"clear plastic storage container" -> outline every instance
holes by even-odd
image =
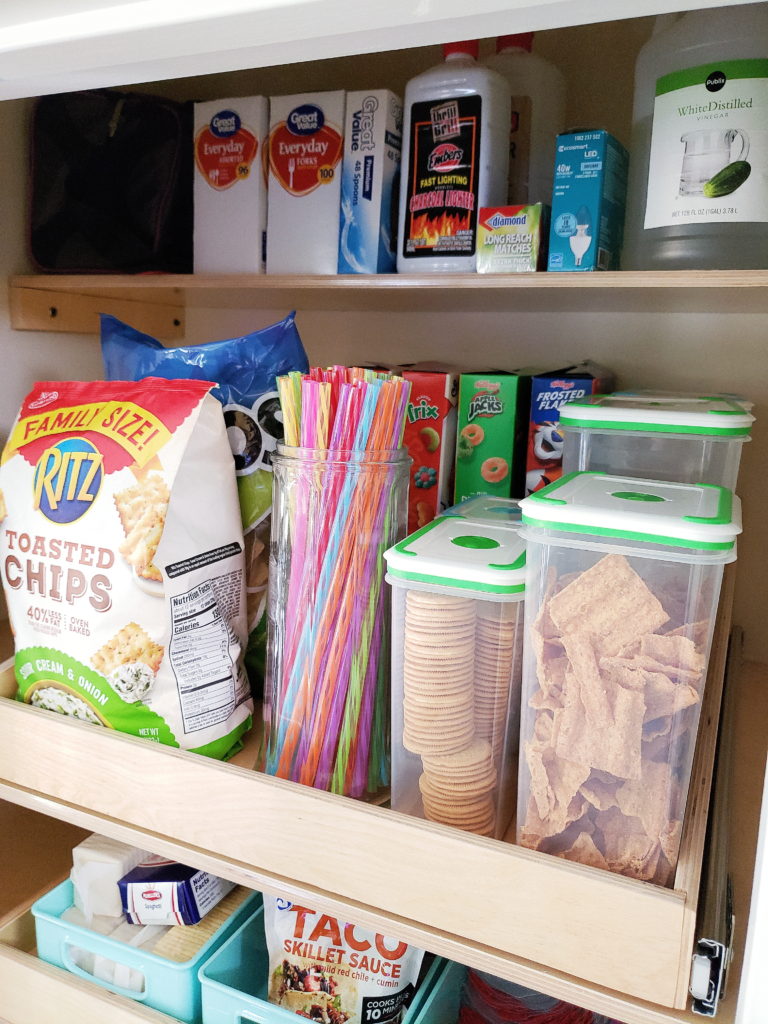
[[[441,515],[449,517],[457,516],[501,525],[506,524],[519,526],[521,522],[521,514],[518,501],[514,499],[504,498],[487,495],[477,495],[456,504],[446,509]]]
[[[392,584],[392,809],[501,839],[512,818],[517,761],[525,571],[525,549],[516,524],[498,525],[454,515],[433,522],[386,552],[388,582]]]
[[[526,636],[523,673],[517,825],[517,841],[526,847],[665,886],[673,884],[703,692],[724,565],[735,559],[735,541],[741,529],[739,499],[723,488],[577,472],[522,500],[523,535],[527,543]]]
[[[712,484],[735,490],[743,443],[748,440],[753,417],[740,401],[720,396],[680,396],[657,394],[619,394],[592,396],[566,404],[560,411],[560,425],[564,434],[563,472],[594,471],[620,474],[646,479]]]

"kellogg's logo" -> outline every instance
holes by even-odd
[[[210,129],[213,135],[219,138],[229,137],[236,134],[240,131],[241,125],[241,120],[239,116],[235,111],[229,110],[222,110],[211,118],[210,125]]]
[[[571,390],[575,385],[575,381],[563,379],[564,380],[552,380],[549,385],[551,389],[564,390]]]
[[[37,463],[33,478],[34,508],[39,510],[49,521],[59,524],[71,523],[81,518],[93,504],[99,492],[103,477],[103,456],[91,443],[83,438],[74,437],[60,441],[44,451]]]
[[[320,131],[325,123],[325,118],[322,110],[314,104],[304,104],[293,109],[286,119],[287,130],[295,135],[300,136],[312,135]]]
[[[435,148],[430,154],[428,162],[428,169],[431,171],[446,171],[456,169],[462,165],[463,151],[460,147],[450,143],[443,143]]]

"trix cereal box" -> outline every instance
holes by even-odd
[[[386,89],[347,93],[344,158],[341,192],[341,213],[338,267],[338,273],[382,273],[395,271],[398,188],[402,136],[402,104],[399,98]]]
[[[477,495],[517,498],[523,496],[524,480],[526,423],[531,383],[530,373],[462,374],[460,379],[455,491],[456,503]]]
[[[345,93],[341,91],[271,97],[270,108],[267,273],[337,274],[338,264],[339,222]]]
[[[409,494],[408,534],[430,522],[451,504],[451,485],[456,433],[456,406],[458,394],[458,378],[455,374],[440,372],[405,371],[401,375],[412,383],[403,442],[412,460]]]
[[[264,97],[247,97],[194,104],[195,137],[194,218],[194,269],[196,273],[264,273],[267,208],[265,145],[268,128],[268,100]]]
[[[559,408],[568,402],[593,394],[609,393],[615,389],[615,378],[613,372],[589,361],[581,364],[534,376],[531,383],[531,407],[526,465],[526,494],[533,493],[562,476],[563,436],[559,429]]]
[[[539,203],[527,206],[480,207],[478,224],[477,267],[478,273],[507,273],[530,272],[546,269],[546,260],[549,219],[549,206]]]

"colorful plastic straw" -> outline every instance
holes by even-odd
[[[401,378],[365,369],[335,366],[327,369],[313,368],[308,375],[292,373],[278,379],[287,446],[297,448],[295,463],[277,469],[277,483],[284,491],[275,507],[272,538],[276,541],[277,579],[271,581],[270,648],[269,682],[265,711],[268,721],[267,772],[309,785],[357,797],[374,794],[389,783],[389,682],[383,561],[383,551],[401,536],[405,524],[392,502],[403,467],[391,454],[401,448],[410,385]]]

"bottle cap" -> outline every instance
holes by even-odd
[[[514,48],[522,49],[531,52],[534,33],[531,32],[517,34],[498,36],[496,44],[496,52],[499,53],[507,49]]]
[[[469,41],[462,41],[447,43],[443,44],[443,53],[445,58],[452,54],[457,53],[465,54],[471,56],[477,60],[479,56],[479,40],[471,40]]]

